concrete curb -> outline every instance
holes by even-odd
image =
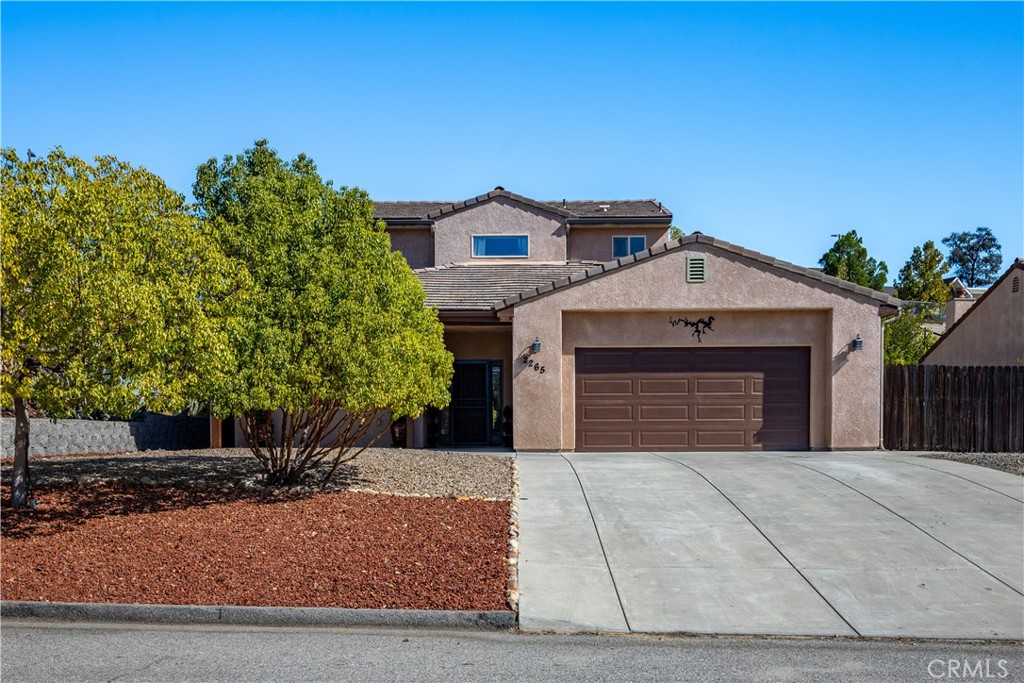
[[[161,605],[139,604],[71,603],[14,601],[1,601],[0,617],[69,622],[92,622],[182,624],[215,624],[261,626],[353,626],[511,630],[516,624],[516,614],[511,611],[451,611],[276,607]]]

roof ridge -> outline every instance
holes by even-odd
[[[600,202],[604,201],[625,202],[648,202],[659,203],[659,200],[652,198],[617,198],[613,199],[565,199],[566,202]],[[540,201],[558,203],[562,202],[564,200],[537,200]]]

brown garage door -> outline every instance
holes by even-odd
[[[809,448],[809,348],[754,348],[576,349],[576,450],[797,450]]]

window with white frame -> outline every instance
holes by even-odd
[[[529,235],[473,235],[472,240],[472,257],[516,258],[517,257],[529,257]]]
[[[646,249],[646,237],[642,236],[613,236],[613,258],[620,258],[631,255]]]

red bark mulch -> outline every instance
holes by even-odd
[[[96,485],[47,488],[36,492],[37,510],[11,510],[8,487],[0,488],[3,502],[0,594],[4,600],[178,604],[478,610],[506,610],[508,502],[380,495],[348,492],[319,494],[281,501],[247,494],[150,486]]]

